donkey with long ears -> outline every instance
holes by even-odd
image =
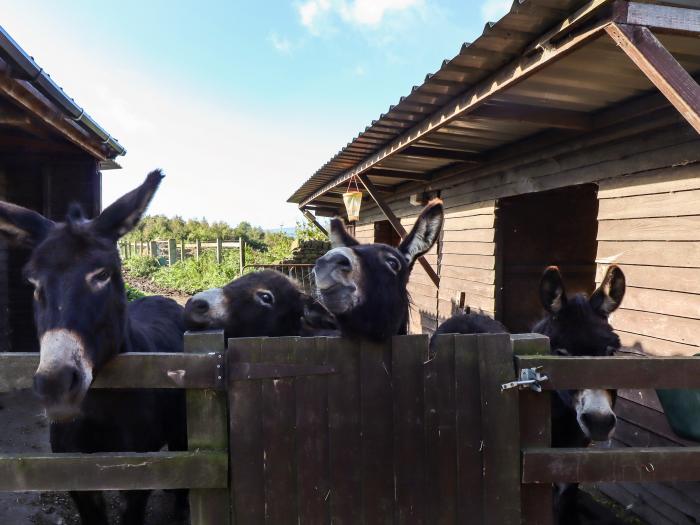
[[[227,338],[246,337],[314,336],[337,335],[338,331],[335,320],[329,312],[313,298],[302,292],[297,283],[280,272],[270,269],[243,275],[221,288],[214,288],[198,293],[188,300],[185,309],[185,323],[188,330],[223,329]]]
[[[540,281],[539,294],[546,316],[534,326],[532,331],[549,337],[552,353],[564,356],[610,356],[620,348],[620,341],[609,322],[609,315],[619,307],[625,293],[625,276],[618,266],[612,265],[608,269],[600,285],[590,297],[580,293],[571,297],[567,295],[562,277],[558,268],[553,266],[546,269]],[[615,430],[616,418],[613,408],[616,397],[616,391],[587,389],[575,391],[557,391],[552,397],[552,443],[554,447],[586,447],[593,441],[607,441]],[[458,315],[446,321],[437,329],[436,334],[453,333],[505,333],[505,327],[485,314]],[[574,525],[578,523],[578,510],[576,504],[577,484],[558,486],[557,505],[558,522],[562,525]]]
[[[177,390],[94,390],[88,388],[105,363],[115,355],[125,352],[182,352],[184,330],[181,307],[172,300],[160,297],[149,297],[127,304],[116,241],[137,225],[163,178],[159,170],[149,174],[142,185],[119,199],[91,221],[86,219],[78,206],[71,207],[65,222],[56,223],[31,210],[0,201],[0,234],[11,242],[33,249],[23,274],[34,287],[34,306],[35,322],[40,343],[40,362],[34,377],[34,390],[40,399],[50,420],[50,440],[53,452],[141,452],[156,451],[167,445],[170,450],[187,450],[184,391]],[[106,525],[108,521],[105,503],[100,492],[72,492],[72,496],[77,506],[83,525]],[[143,525],[149,491],[125,491],[126,505],[120,522],[124,525]],[[185,512],[186,500],[184,491],[178,494],[178,503]]]
[[[317,260],[313,271],[321,302],[336,318],[344,336],[354,338],[364,338],[377,341],[385,340],[393,336],[407,333],[409,301],[407,285],[411,271],[417,258],[428,252],[438,238],[441,231],[444,218],[442,201],[437,199],[430,202],[421,213],[412,229],[396,248],[381,243],[361,245],[345,229],[340,219],[333,219],[330,226],[331,250]]]

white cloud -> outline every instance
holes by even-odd
[[[486,0],[481,7],[481,11],[482,17],[485,22],[498,20],[509,11],[513,3],[513,0]]]
[[[290,55],[292,51],[293,45],[291,41],[288,38],[279,36],[277,33],[274,32],[269,35],[268,39],[271,43],[274,48],[281,54]]]
[[[404,12],[422,5],[424,0],[306,0],[296,6],[297,7],[301,22],[312,34],[317,35],[326,34],[335,30],[334,21],[339,20],[351,25],[361,28],[378,28],[391,12],[397,13]]]

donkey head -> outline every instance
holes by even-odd
[[[335,328],[335,323],[331,315],[319,304],[300,290],[297,284],[279,271],[265,270],[244,275],[234,280],[222,288],[215,288],[198,293],[188,301],[185,310],[185,323],[188,330],[215,329],[224,329],[226,337],[242,337],[307,335]]]
[[[444,215],[442,201],[436,199],[428,204],[418,218],[411,232],[405,237],[397,248],[382,244],[360,245],[345,229],[341,220],[335,218],[331,223],[331,241],[333,248],[316,262],[314,269],[315,279],[322,303],[335,315],[345,336],[383,340],[394,335],[406,333],[409,300],[406,288],[410,273],[417,258],[426,253],[438,239],[442,227]]]
[[[608,269],[600,286],[589,299],[585,294],[577,294],[572,297],[567,296],[560,272],[557,267],[549,267],[543,275],[540,285],[540,298],[548,315],[532,330],[549,337],[553,352],[561,355],[576,356],[610,356],[620,348],[620,340],[609,323],[608,316],[619,307],[625,292],[625,278],[622,270],[613,264]],[[612,390],[586,389],[578,391],[559,392],[559,397],[568,408],[575,412],[579,427],[587,438],[597,441],[605,441],[612,435],[616,424],[616,417],[613,410],[616,392]]]
[[[71,207],[65,222],[55,223],[36,212],[0,201],[0,235],[14,244],[32,248],[31,257],[24,269],[24,276],[34,287],[34,308],[35,322],[40,342],[40,364],[34,376],[34,390],[41,399],[50,418],[56,420],[74,418],[79,412],[81,403],[93,379],[103,364],[124,345],[126,322],[126,303],[125,288],[120,271],[120,260],[116,242],[137,224],[158,187],[163,176],[160,171],[153,171],[141,186],[124,196],[107,208],[96,219],[88,220],[77,204]]]

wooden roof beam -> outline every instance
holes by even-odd
[[[700,34],[700,9],[685,9],[685,8],[635,2],[619,1],[615,2],[613,19],[616,23],[640,26],[644,26],[659,32]],[[690,7],[692,3],[685,4]],[[693,4],[697,6],[697,1]]]
[[[418,146],[411,146],[399,152],[401,155],[448,160],[453,160],[472,163],[479,163],[484,159],[481,155],[470,152],[439,148]]]
[[[365,187],[370,196],[375,202],[382,212],[387,218],[394,229],[402,239],[406,236],[407,232],[399,220],[393,212],[390,207],[379,194],[374,185],[366,174],[360,174],[358,177]],[[418,261],[424,269],[436,287],[439,287],[440,279],[438,275],[425,258],[424,256],[420,256]]]
[[[315,216],[306,209],[301,209],[302,213],[307,220],[312,224],[324,235],[328,238],[328,233],[326,229],[317,221]]]
[[[624,52],[691,125],[700,134],[700,86],[679,63],[647,27],[613,23],[606,27],[606,31]]]
[[[576,111],[554,109],[500,101],[482,106],[469,115],[465,120],[484,118],[538,125],[554,128],[588,131],[592,129],[592,118],[588,114]]]
[[[405,171],[395,170],[383,168],[373,168],[365,173],[368,175],[382,177],[400,179],[410,181],[426,181],[430,180],[430,176],[424,173]]]
[[[480,82],[463,94],[458,96],[395,139],[361,163],[325,185],[304,199],[298,206],[304,206],[332,188],[355,176],[365,173],[386,158],[393,155],[423,139],[428,135],[453,121],[470,113],[496,95],[515,85],[575,50],[585,43],[599,36],[610,22],[610,17],[603,17],[590,24],[585,26],[577,33],[568,34],[566,38],[544,45],[533,50],[532,54],[516,59],[507,66]],[[568,26],[579,26],[577,16],[588,18],[602,4],[601,0],[593,0],[566,21]],[[591,11],[586,10],[586,6],[591,6]]]

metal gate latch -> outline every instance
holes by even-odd
[[[500,389],[503,391],[515,388],[521,388],[519,389],[529,388],[534,391],[538,392],[542,391],[541,383],[548,380],[548,377],[539,373],[542,368],[541,366],[534,368],[525,368],[520,371],[520,379],[518,380],[502,384]]]

